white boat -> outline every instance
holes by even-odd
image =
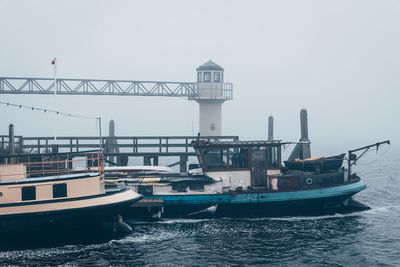
[[[99,152],[81,154],[79,160],[67,159],[61,154],[57,154],[57,159],[53,161],[44,161],[32,162],[28,155],[13,159],[17,164],[0,164],[0,233],[22,232],[53,229],[57,230],[90,228],[101,225],[105,220],[109,220],[121,213],[123,209],[139,200],[143,197],[132,190],[120,188],[112,191],[106,191],[101,156]],[[88,166],[98,165],[96,172],[87,167],[77,172],[70,168],[74,163]],[[3,163],[10,160],[2,158]],[[34,159],[39,159],[35,154]],[[51,155],[52,159],[56,157]]]

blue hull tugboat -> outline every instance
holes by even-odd
[[[349,162],[348,169],[342,167],[344,155],[327,158],[315,158],[286,162],[285,166],[281,166],[281,146],[288,144],[278,141],[264,141],[210,142],[199,140],[193,142],[193,146],[197,154],[200,166],[184,174],[170,173],[132,173],[123,178],[119,178],[119,182],[123,182],[144,196],[142,200],[132,206],[136,214],[147,215],[152,218],[169,217],[206,217],[211,215],[216,216],[270,216],[293,215],[312,215],[324,213],[341,212],[357,209],[367,209],[367,207],[353,200],[352,196],[365,189],[366,185],[355,173],[351,173],[351,166],[359,159],[355,152],[368,149],[373,146],[378,146],[382,143],[376,144],[349,152]]]

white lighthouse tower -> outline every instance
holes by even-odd
[[[197,68],[197,95],[193,99],[199,103],[199,124],[200,135],[205,136],[220,136],[222,131],[222,105],[225,100],[232,100],[232,83],[224,83],[224,69],[212,61],[210,60]]]

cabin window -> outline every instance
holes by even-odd
[[[269,147],[269,157],[268,164],[270,168],[277,168],[279,167],[278,158],[278,147],[274,146],[273,147]]]
[[[201,82],[202,74],[201,72],[198,72],[198,80],[197,78],[198,82]]]
[[[239,148],[231,149],[233,148],[229,149],[229,156],[230,158],[229,165],[230,163],[229,167],[233,169],[242,168],[248,168],[248,150],[247,148],[243,148],[237,149]]]
[[[138,188],[138,193],[146,196],[151,195],[153,195],[153,186],[141,185],[139,185]]]
[[[54,184],[53,187],[53,198],[67,197],[67,184]]]
[[[204,82],[211,82],[211,72],[204,72]]]
[[[208,170],[227,169],[228,165],[227,164],[227,149],[221,149],[214,148],[210,149],[204,149],[203,152],[204,159],[206,163],[207,167],[207,171]]]
[[[204,190],[204,185],[200,184],[191,184],[193,185],[189,185],[190,190],[193,191],[197,191],[204,192],[205,188]]]
[[[172,186],[172,190],[179,192],[187,192],[187,185],[185,184],[173,183]]]
[[[0,191],[0,197],[4,196],[3,195],[2,191],[1,193]]]
[[[220,72],[214,72],[214,82],[220,82],[221,80]]]
[[[35,200],[36,200],[36,187],[34,186],[29,186],[27,187],[22,187],[22,201]]]

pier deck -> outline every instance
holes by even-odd
[[[126,165],[128,157],[143,157],[143,165],[158,165],[159,157],[178,157],[179,161],[169,166],[180,165],[180,171],[186,171],[186,163],[189,157],[196,156],[195,152],[191,145],[192,140],[196,140],[198,136],[109,136],[101,138],[102,147],[105,155],[109,163],[116,165]],[[98,149],[100,148],[100,141],[99,137],[93,136],[63,136],[55,138],[53,137],[30,137],[15,135],[12,144],[14,144],[13,153],[18,154],[24,154],[28,153],[32,154],[51,153],[70,153]],[[0,135],[0,154],[4,155],[9,154],[10,140],[9,135]],[[239,136],[200,136],[200,139],[208,140],[229,141],[239,141]],[[120,159],[124,157],[125,161]],[[115,162],[114,158],[118,159]]]

